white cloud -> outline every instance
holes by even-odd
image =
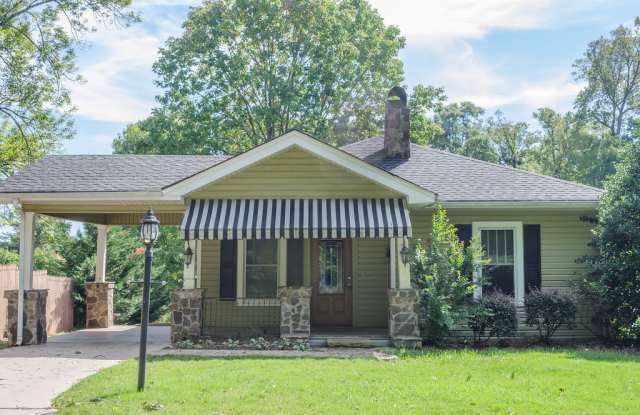
[[[72,100],[77,109],[76,114],[95,120],[117,122],[131,122],[148,115],[153,101],[146,97],[140,96],[139,92],[125,82],[127,76],[139,78],[144,74],[150,75],[150,68],[155,59],[160,42],[158,38],[138,30],[128,29],[125,33],[117,32],[108,34],[102,33],[101,37],[94,42],[94,46],[100,50],[101,56],[92,63],[80,67],[80,73],[84,79],[83,83],[72,85],[71,90]],[[142,82],[151,86],[152,82],[150,78]]]
[[[560,111],[570,110],[572,101],[583,86],[574,82],[568,73],[563,73],[559,71],[549,73],[546,78],[532,81],[509,75],[504,75],[505,69],[499,64],[488,64],[478,57],[471,46],[465,42],[457,42],[455,46],[448,49],[446,54],[439,54],[439,68],[429,74],[429,79],[423,82],[443,86],[450,100],[454,102],[461,101],[470,101],[490,111],[507,106],[517,106],[525,109],[524,117],[530,117],[532,111],[543,106],[551,107]]]
[[[489,31],[496,29],[528,29],[544,27],[556,22],[567,23],[567,19],[573,19],[578,11],[590,9],[606,0],[434,0],[370,0],[371,4],[380,12],[387,24],[397,25],[410,43],[423,43],[435,46],[442,42],[464,39],[476,39],[484,37]]]
[[[75,114],[92,120],[125,123],[134,122],[149,115],[152,108],[155,104],[154,97],[157,91],[153,83],[154,75],[151,68],[157,58],[158,50],[168,37],[179,34],[181,30],[182,16],[164,13],[162,8],[141,10],[143,22],[125,28],[111,26],[101,28],[87,37],[91,48],[80,52],[79,72],[84,79],[83,83],[70,85],[72,101],[77,110]],[[196,2],[162,0],[163,5],[175,5]],[[146,3],[158,5],[155,0]],[[135,3],[138,7],[145,4]]]

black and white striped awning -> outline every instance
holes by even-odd
[[[234,200],[215,200],[192,200],[185,213],[181,226],[182,238],[189,240],[209,240],[295,238],[374,238],[411,236],[411,224],[405,199],[244,199]]]

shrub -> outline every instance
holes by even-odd
[[[494,292],[484,296],[479,300],[474,302],[470,307],[468,313],[468,325],[473,330],[474,336],[474,342],[476,345],[488,340],[493,337],[499,339],[505,337],[513,336],[516,332],[518,323],[516,307],[512,297],[499,292]]]
[[[528,326],[537,328],[541,342],[548,343],[559,327],[563,325],[570,329],[575,327],[575,323],[577,308],[575,299],[571,295],[555,292],[545,292],[538,289],[534,289],[525,297],[526,323]]]
[[[482,251],[479,241],[473,241],[465,252],[463,243],[459,241],[455,226],[450,223],[444,209],[438,208],[433,216],[430,245],[426,246],[421,240],[416,244],[412,269],[414,285],[423,291],[421,300],[423,333],[426,339],[433,342],[441,340],[455,325],[464,320],[468,303],[475,287],[472,278],[472,267],[468,264],[475,264],[482,265]]]
[[[588,277],[588,282],[599,294],[595,306],[607,312],[605,328],[610,327],[614,337],[620,340],[631,341],[640,340],[640,270],[640,162],[640,142],[628,144],[620,161],[616,166],[616,173],[610,176],[605,183],[606,192],[602,196],[598,210],[598,221],[594,231],[594,246],[600,253],[588,261],[592,266],[592,272]]]

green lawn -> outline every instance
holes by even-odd
[[[443,351],[427,352],[387,362],[370,359],[312,359],[241,358],[229,359],[155,358],[147,365],[147,390],[143,393],[136,393],[137,361],[128,361],[89,377],[58,397],[55,403],[61,414],[133,414],[138,413],[199,414],[406,414],[625,414],[640,413],[640,356],[609,352],[528,350],[524,351],[491,350],[482,352],[466,351]]]

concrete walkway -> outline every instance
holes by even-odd
[[[48,343],[44,345],[16,347],[0,350],[0,414],[44,414],[51,413],[50,403],[53,398],[80,380],[102,369],[138,355],[139,347],[139,328],[134,326],[117,326],[109,329],[84,330],[56,336],[49,337]],[[169,326],[151,326],[149,330],[149,353],[157,352],[169,345]]]

